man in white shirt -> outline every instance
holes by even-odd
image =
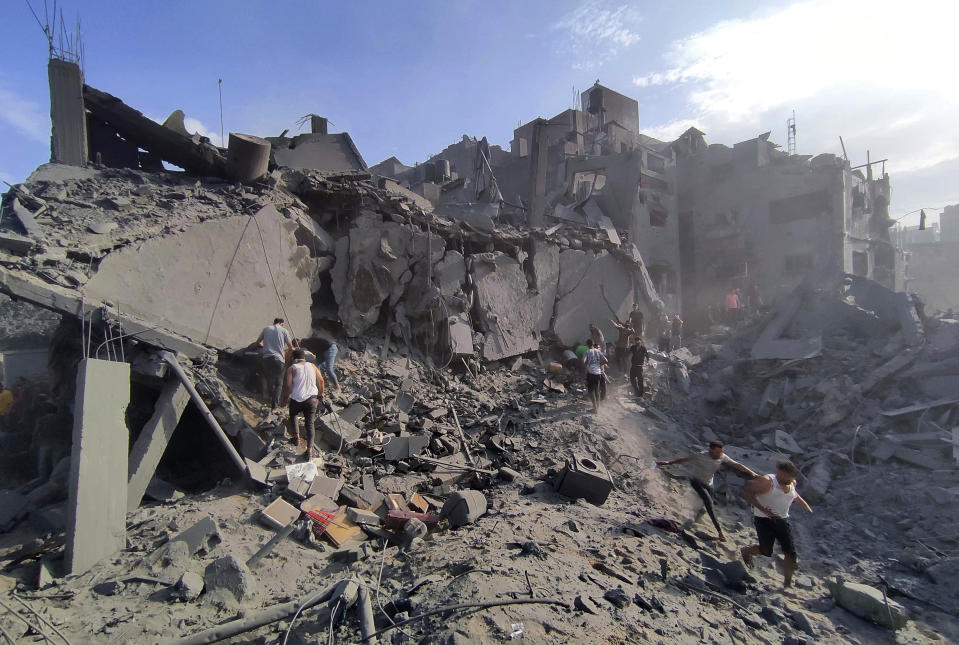
[[[806,511],[811,513],[812,509],[796,490],[795,481],[799,472],[797,467],[790,461],[784,460],[778,463],[776,473],[757,477],[748,482],[743,488],[741,496],[753,507],[754,523],[757,533],[758,543],[741,549],[742,558],[747,565],[751,565],[753,556],[760,555],[771,557],[775,542],[779,542],[783,555],[784,588],[790,587],[798,559],[788,518],[789,508],[794,501],[798,502]]]
[[[283,372],[285,364],[285,350],[293,348],[292,337],[289,331],[285,327],[285,321],[281,318],[275,318],[273,324],[264,328],[257,339],[256,343],[261,346],[262,367],[267,391],[273,412],[279,411],[280,405],[280,394],[283,381]]]
[[[604,377],[603,368],[609,361],[606,357],[594,343],[591,338],[585,342],[589,348],[583,356],[583,364],[586,374],[587,396],[593,407],[593,413],[598,412],[601,396],[601,388]]]
[[[698,521],[704,513],[708,514],[717,531],[718,540],[725,540],[725,536],[714,512],[713,497],[713,482],[715,474],[723,467],[731,468],[745,477],[750,478],[756,477],[756,473],[744,465],[732,459],[724,453],[724,444],[715,441],[710,443],[708,451],[666,461],[656,461],[657,466],[665,466],[675,464],[688,463],[687,471],[691,486],[703,502],[704,506],[699,511],[694,521]]]
[[[316,365],[306,361],[306,352],[302,349],[295,349],[292,356],[293,361],[286,371],[283,389],[282,400],[289,403],[288,429],[294,443],[299,444],[299,434],[296,428],[296,418],[301,412],[304,416],[304,427],[306,435],[306,447],[302,457],[307,462],[311,457],[315,436],[314,422],[319,402],[323,397],[325,386],[321,373]]]

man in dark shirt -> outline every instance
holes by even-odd
[[[629,319],[635,333],[641,336],[645,334],[644,316],[643,312],[639,309],[638,303],[634,303],[631,311],[629,315]]]
[[[317,357],[317,362],[327,374],[332,385],[337,391],[342,391],[334,369],[334,364],[338,351],[337,345],[332,341],[322,337],[310,337],[312,338],[301,339],[299,346],[313,353]]]
[[[648,361],[648,352],[641,337],[638,335],[634,337],[634,342],[629,351],[631,368],[629,374],[631,384],[637,397],[642,397],[644,394],[644,388],[643,367]]]

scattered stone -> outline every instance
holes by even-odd
[[[620,587],[608,590],[604,594],[604,599],[620,609],[627,607],[631,602],[629,595]]]
[[[231,554],[217,559],[208,565],[204,572],[204,586],[209,593],[221,590],[228,592],[238,601],[242,601],[253,593],[255,589],[255,578],[245,564]]]
[[[487,511],[487,499],[481,492],[473,490],[454,492],[444,504],[440,514],[444,518],[448,519],[453,527],[463,526],[474,522]]]
[[[172,593],[173,598],[187,602],[190,602],[197,599],[204,589],[204,578],[195,572],[188,571],[183,573],[177,582]]]
[[[827,582],[827,586],[837,604],[853,614],[889,629],[897,630],[903,628],[907,621],[906,610],[902,605],[888,598],[884,599],[881,591],[872,587],[858,583],[847,582],[838,578]]]
[[[114,580],[97,584],[93,587],[93,591],[99,595],[108,596],[114,596],[124,589],[124,585],[122,582]]]

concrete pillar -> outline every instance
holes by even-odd
[[[51,138],[51,162],[85,167],[88,159],[86,116],[83,95],[83,79],[82,72],[77,64],[59,59],[51,59],[48,64],[48,75],[50,88],[52,129]]]
[[[127,510],[132,512],[138,507],[162,457],[182,414],[190,399],[190,393],[175,377],[166,383],[155,405],[154,412],[143,428],[130,450],[128,462],[128,483]]]
[[[530,198],[530,209],[528,217],[528,223],[530,227],[542,227],[544,222],[545,201],[548,163],[548,143],[545,134],[545,126],[541,119],[533,124],[530,152],[531,159],[530,164],[530,179],[531,183]]]
[[[314,134],[321,134],[325,135],[328,134],[328,120],[324,117],[313,115],[311,117],[311,132]]]
[[[85,359],[78,365],[67,512],[65,571],[66,575],[82,573],[104,558],[126,547],[127,465],[129,435],[125,420],[125,411],[130,399],[130,371],[128,363],[91,359]]]
[[[227,172],[231,179],[245,183],[253,182],[266,174],[269,165],[271,145],[267,140],[251,135],[235,133],[230,133],[227,160]]]

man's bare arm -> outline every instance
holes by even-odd
[[[731,459],[727,460],[729,461],[724,462],[724,465],[751,478],[757,476],[757,474],[749,468],[741,463]]]
[[[312,366],[315,372],[318,391],[318,396],[321,400],[324,396],[325,390],[325,382],[319,369],[316,365],[311,363]]]
[[[800,504],[800,506],[804,508],[807,512],[812,513],[813,511],[809,504],[801,496],[797,496],[795,501]]]
[[[675,464],[684,463],[689,461],[694,457],[690,456],[678,458],[666,461],[658,461],[655,463],[659,466],[663,466]]]
[[[761,494],[768,493],[772,488],[772,482],[766,478],[757,478],[747,482],[743,487],[740,493],[741,497],[746,500],[749,504],[762,512],[769,517],[775,518],[780,517],[766,506],[762,504],[758,501],[757,496]]]

